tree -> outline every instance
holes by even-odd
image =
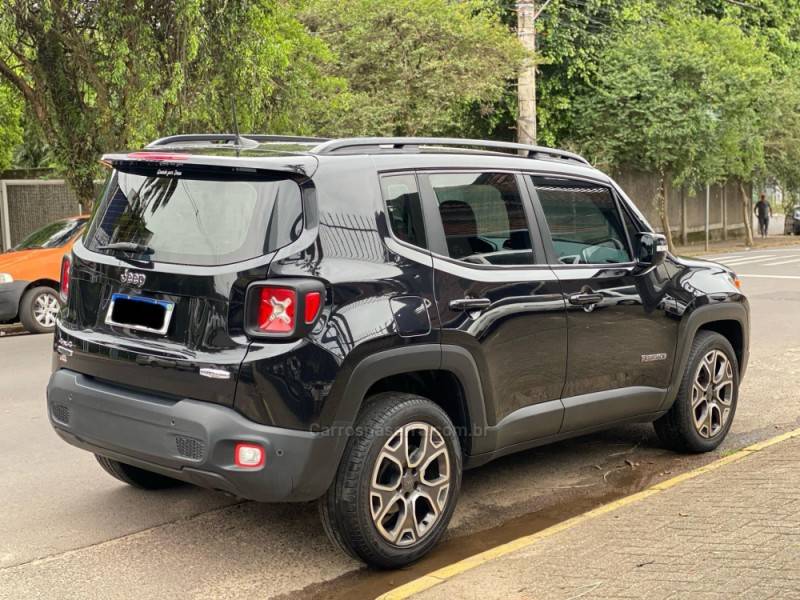
[[[22,116],[23,102],[14,88],[0,81],[0,172],[12,166],[15,148],[22,142]]]
[[[320,129],[332,134],[411,135],[460,132],[469,126],[469,117],[476,105],[489,106],[502,98],[525,55],[521,46],[504,24],[490,2],[471,0],[456,2],[448,0],[344,0],[333,2],[326,0],[312,0],[301,18],[313,33],[331,48],[336,59],[324,68],[327,74],[346,80],[352,94],[347,111],[320,125]]]
[[[552,0],[537,21],[537,40],[540,68],[537,115],[540,141],[546,145],[560,146],[571,138],[575,118],[580,116],[574,107],[577,99],[591,92],[590,86],[599,72],[605,68],[602,59],[602,54],[617,37],[632,28],[640,27],[646,19],[653,19],[658,13],[657,0]]]
[[[86,208],[92,204],[97,159],[102,152],[138,145],[166,133],[188,130],[230,130],[232,101],[235,97],[239,103],[239,118],[243,128],[262,124],[269,115],[279,119],[280,109],[274,106],[290,95],[296,80],[304,87],[319,74],[318,66],[326,60],[324,47],[309,35],[286,8],[292,4],[263,0],[40,0],[6,0],[0,16],[0,76],[21,94],[30,112],[49,143],[56,161]]]
[[[663,19],[648,20],[617,35],[599,57],[603,68],[597,70],[585,94],[576,99],[572,142],[598,162],[613,167],[632,167],[658,174],[660,183],[657,199],[662,226],[671,244],[666,188],[673,184],[703,184],[735,175],[748,182],[764,164],[764,134],[761,117],[771,76],[770,62],[766,51],[731,22],[710,17],[668,13]]]

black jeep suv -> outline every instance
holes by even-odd
[[[664,444],[685,452],[714,450],[730,429],[748,356],[749,308],[732,271],[715,263],[674,258],[621,188],[579,156],[558,150],[498,142],[433,138],[322,139],[222,134],[164,138],[137,152],[103,157],[112,171],[86,232],[62,265],[64,303],[54,340],[54,370],[46,393],[51,424],[66,442],[94,453],[111,476],[147,490],[183,481],[258,501],[319,501],[321,517],[330,538],[346,552],[373,565],[392,568],[416,560],[432,548],[448,525],[459,494],[462,470],[523,449],[627,422],[652,422]]]

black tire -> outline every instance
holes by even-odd
[[[655,431],[664,445],[673,450],[686,453],[697,453],[708,452],[716,449],[726,436],[734,419],[739,393],[739,369],[737,357],[729,341],[719,333],[708,331],[699,331],[693,341],[687,364],[675,402],[667,413],[654,422]],[[728,416],[717,432],[707,437],[703,436],[696,427],[692,406],[692,389],[702,360],[712,349],[724,353],[730,363],[732,370],[732,391]]]
[[[370,398],[360,414],[353,434],[348,442],[335,479],[328,491],[319,501],[320,514],[324,529],[333,543],[347,554],[372,566],[380,568],[396,568],[415,562],[432,549],[446,529],[452,516],[460,490],[462,463],[460,443],[450,420],[442,409],[426,398],[406,393],[386,392]],[[392,543],[383,537],[373,519],[371,485],[378,458],[390,439],[395,438],[399,429],[419,422],[429,427],[431,439],[444,441],[448,461],[449,488],[442,502],[443,506],[428,529],[409,545],[401,546]],[[398,493],[416,484],[399,479]],[[418,535],[419,528],[415,527],[414,538]],[[415,512],[419,500],[414,500]],[[424,509],[426,500],[421,502]]]
[[[115,478],[135,488],[146,490],[153,490],[164,489],[184,485],[181,481],[172,478],[123,463],[100,455],[95,455],[98,462],[105,471]]]
[[[45,286],[39,286],[26,291],[22,296],[19,307],[19,318],[24,328],[31,333],[50,333],[54,331],[55,324],[54,320],[52,325],[47,326],[36,318],[35,311],[37,307],[37,301],[41,298],[46,298],[48,302],[54,300],[60,308],[60,299],[57,291],[52,288]]]

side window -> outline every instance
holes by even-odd
[[[637,233],[640,233],[640,229],[635,225],[633,220],[628,211],[623,209],[622,211],[622,217],[625,229],[627,230],[628,237],[633,250],[634,259],[638,254]],[[624,202],[621,199],[620,202]]]
[[[422,248],[427,248],[423,217],[416,178],[413,174],[398,174],[381,176],[381,184],[382,192],[387,208],[387,218],[393,233],[398,239]]]
[[[533,177],[534,185],[550,231],[557,256],[562,264],[610,264],[630,262],[632,259],[621,215],[610,190],[606,187],[589,182],[547,177]]]
[[[436,197],[450,257],[477,264],[510,265],[525,265],[534,263],[534,258],[528,226],[521,198],[514,174],[483,172],[474,173],[430,174],[429,180]]]

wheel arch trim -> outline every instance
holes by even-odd
[[[744,375],[747,365],[749,354],[749,316],[746,304],[742,302],[723,302],[714,304],[709,304],[696,308],[684,321],[679,331],[676,349],[676,358],[674,362],[669,387],[661,410],[668,410],[675,401],[682,377],[687,365],[691,344],[700,329],[709,324],[722,321],[736,321],[741,328],[742,336],[741,360],[739,366],[740,379]]]
[[[343,391],[341,404],[332,425],[333,432],[350,431],[366,398],[366,394],[375,383],[387,377],[420,371],[439,370],[451,373],[461,385],[469,427],[468,435],[475,431],[484,431],[486,427],[486,413],[483,391],[477,365],[468,351],[461,347],[436,344],[419,344],[385,350],[366,357],[355,366]],[[337,435],[336,460],[337,467],[350,435]],[[472,453],[485,452],[482,436],[477,436],[472,448]],[[487,445],[492,442],[486,439]]]

